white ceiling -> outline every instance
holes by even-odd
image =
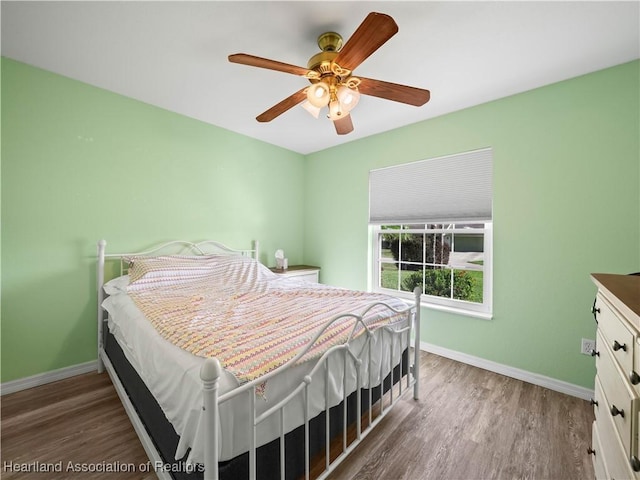
[[[365,2],[292,1],[124,2],[1,2],[2,55],[94,85],[165,109],[305,154],[534,88],[640,58],[640,2],[487,2],[483,1]],[[302,77],[227,62],[229,53],[246,53],[305,67],[309,57],[319,51],[315,39],[325,31],[338,31],[346,40],[371,10],[391,14],[400,31],[354,71],[356,75],[430,89],[431,101],[421,108],[364,96],[352,114],[355,132],[339,137],[327,118],[314,119],[298,105],[269,123],[258,123],[254,117],[307,84]]]

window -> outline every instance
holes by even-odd
[[[373,252],[372,283],[374,290],[410,298],[415,287],[421,286],[423,305],[485,318],[491,318],[492,281],[492,149],[484,149],[475,151],[370,171],[370,221],[373,233]]]
[[[375,260],[374,281],[374,289],[410,298],[415,287],[420,286],[427,303],[448,308],[465,310],[485,317],[490,314],[491,282],[491,222],[481,223],[398,225],[383,225],[374,227],[374,256]]]

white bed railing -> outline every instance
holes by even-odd
[[[325,413],[330,407],[328,383],[328,361],[332,356],[343,352],[345,364],[342,402],[343,406],[342,452],[336,459],[330,460],[329,414],[325,414],[325,470],[318,478],[326,478],[386,415],[402,393],[402,381],[406,375],[406,388],[414,387],[414,398],[419,399],[419,385],[416,374],[419,357],[415,356],[409,372],[404,372],[402,359],[400,364],[399,396],[394,398],[394,341],[388,341],[390,362],[388,366],[392,381],[388,390],[389,402],[386,410],[384,403],[384,365],[380,364],[380,414],[373,420],[372,393],[374,386],[370,378],[368,384],[368,424],[366,429],[362,429],[361,391],[363,387],[360,370],[365,351],[370,348],[374,333],[363,323],[363,318],[370,309],[381,305],[396,314],[404,314],[408,316],[407,327],[397,330],[386,326],[379,329],[380,335],[405,336],[409,347],[413,324],[415,323],[415,338],[419,340],[419,309],[413,306],[401,311],[383,303],[376,303],[369,306],[361,315],[345,314],[334,317],[315,336],[306,347],[287,363],[263,376],[218,397],[217,386],[222,369],[216,358],[207,359],[202,368],[204,419],[207,426],[205,440],[205,480],[217,480],[218,449],[217,426],[220,405],[250,391],[252,415],[249,456],[249,476],[251,480],[258,478],[256,470],[256,433],[258,425],[274,414],[280,417],[280,465],[281,479],[285,478],[284,408],[299,395],[303,394],[304,410],[305,444],[305,479],[310,479],[309,424],[310,419],[309,390],[314,375],[321,369],[325,369]],[[266,411],[258,415],[255,404],[256,389],[270,378],[295,365],[314,345],[331,324],[345,317],[354,318],[354,324],[348,339],[345,343],[330,348],[323,354],[300,384],[285,397]],[[347,397],[352,393],[347,388],[348,358],[356,369],[356,439],[348,446]],[[360,334],[368,336],[358,353],[354,352],[351,341],[358,327],[365,330]],[[371,378],[373,357],[369,350],[367,370]],[[419,306],[420,288],[415,292]],[[416,342],[413,350],[419,352],[419,346]],[[380,342],[381,348],[385,347],[385,342]]]
[[[280,478],[285,479],[285,407],[302,395],[304,420],[305,479],[309,479],[311,469],[309,427],[311,419],[310,388],[314,378],[323,378],[320,372],[324,371],[325,451],[324,471],[319,474],[318,479],[324,479],[349,455],[387,414],[403,393],[403,381],[407,382],[405,391],[413,387],[413,398],[419,400],[420,286],[414,290],[415,303],[402,311],[383,303],[372,304],[360,314],[350,313],[334,316],[298,354],[285,364],[263,376],[222,395],[218,391],[222,369],[217,359],[209,358],[203,363],[200,374],[202,382],[204,437],[204,480],[215,480],[219,479],[218,464],[220,448],[219,427],[220,405],[248,393],[251,419],[249,437],[249,479],[257,479],[256,453],[258,446],[256,441],[258,425],[277,414],[279,423],[280,461]],[[345,318],[352,318],[353,326],[346,342],[332,347],[324,352],[313,368],[290,393],[262,413],[258,413],[256,406],[256,389],[274,376],[295,365],[311,350],[316,342],[333,323]],[[106,242],[102,239],[98,244],[98,332],[99,372],[103,371],[106,365],[111,376],[115,375],[104,350],[103,337],[104,313],[102,309],[105,259],[154,254],[170,247],[180,247],[204,255],[211,246],[221,251],[233,254],[249,254],[258,259],[258,245],[256,241],[252,250],[234,250],[216,242],[171,242],[147,251],[130,254],[105,254]],[[342,390],[342,452],[335,458],[331,459],[331,442],[336,439],[330,438],[330,412],[331,404],[329,386],[329,359],[337,355],[344,356],[344,370]],[[374,331],[368,328],[363,321],[364,316],[375,307],[383,307],[391,311],[393,315],[407,315],[403,328],[395,329],[394,325],[381,327]],[[388,346],[389,365],[383,365],[384,351],[380,354],[379,386],[372,377],[373,367],[373,335],[388,335],[392,337],[389,342],[379,342],[381,350]],[[349,444],[348,437],[349,422],[348,418],[347,397],[356,392],[355,438]],[[362,426],[362,391],[365,387],[368,391],[367,408],[368,416],[366,427]],[[350,367],[356,368],[356,388],[349,391],[347,384],[347,373]],[[367,361],[367,383],[363,382],[361,373],[363,361]],[[400,368],[397,385],[398,395],[394,396],[395,368]],[[373,389],[380,387],[380,398],[373,403]],[[147,438],[140,438],[151,457],[148,446],[154,444]],[[126,403],[120,391],[122,386],[118,380],[114,382],[126,408]],[[353,342],[357,334],[365,337],[365,342]],[[404,369],[404,350],[408,353],[407,360],[408,370]],[[384,390],[386,375],[390,378],[388,391]],[[377,415],[374,419],[374,406],[379,403]],[[414,341],[413,355],[410,354],[412,337]],[[401,346],[400,352],[393,351],[396,344]],[[154,459],[161,458],[157,452],[152,452]],[[126,268],[121,260],[120,273]],[[136,428],[139,436],[147,433]],[[394,337],[401,341],[395,342]]]

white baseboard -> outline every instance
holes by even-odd
[[[4,395],[35,387],[49,383],[94,371],[97,371],[97,360],[84,363],[47,372],[27,377],[6,382],[0,384],[0,395]]]
[[[583,387],[549,377],[477,357],[424,342],[420,342],[420,346],[421,350],[477,367],[523,381],[569,395],[586,400],[593,398],[594,394],[594,390]]]

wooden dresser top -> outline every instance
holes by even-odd
[[[636,319],[640,319],[640,276],[599,273],[593,273],[591,276],[595,284],[602,290],[605,295],[615,297],[618,301],[616,307],[622,310],[627,310],[626,314],[630,313],[635,314]],[[610,300],[615,301],[611,297]]]

